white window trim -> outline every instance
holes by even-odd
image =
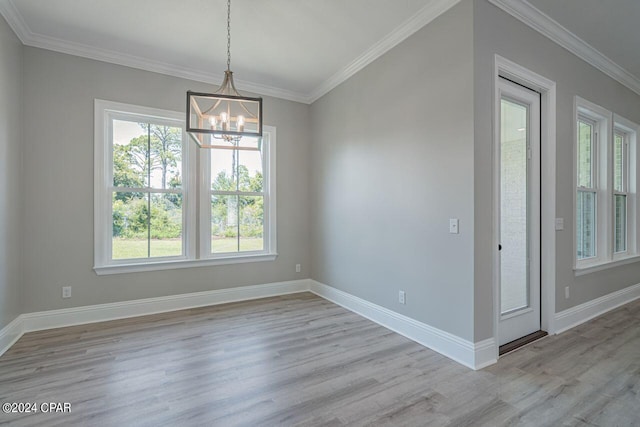
[[[573,140],[574,140],[573,171],[574,192],[573,203],[574,207],[573,212],[573,244],[574,274],[578,276],[618,266],[640,261],[638,250],[639,239],[636,215],[639,210],[636,194],[638,176],[636,170],[638,166],[639,157],[636,141],[639,129],[637,125],[630,121],[612,113],[608,110],[582,98],[575,96],[574,101]],[[577,181],[578,143],[578,128],[577,124],[580,117],[585,117],[597,123],[598,137],[596,143],[597,156],[595,173],[597,182],[596,211],[596,257],[581,260],[577,259],[576,197],[578,189]],[[613,138],[615,129],[625,132],[629,139],[628,151],[629,155],[628,169],[627,212],[627,251],[614,254],[614,243],[613,170]]]
[[[268,146],[270,167],[265,188],[269,188],[269,208],[265,215],[265,229],[268,228],[269,242],[266,250],[260,253],[254,252],[222,254],[215,258],[203,257],[198,254],[197,235],[198,214],[196,197],[198,184],[198,169],[195,164],[198,152],[197,148],[187,137],[183,129],[183,141],[185,145],[183,161],[183,213],[184,217],[183,244],[184,256],[134,260],[110,260],[112,231],[111,194],[112,182],[112,150],[110,142],[110,127],[106,125],[111,116],[123,115],[128,117],[139,115],[144,119],[153,118],[172,121],[184,129],[184,113],[96,99],[94,103],[94,271],[99,275],[103,275],[199,267],[252,262],[274,261],[277,257],[276,244],[276,216],[275,151],[276,132],[274,127],[264,126],[270,137]],[[208,180],[209,176],[201,174],[201,180]],[[199,224],[202,228],[202,217]]]

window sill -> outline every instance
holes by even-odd
[[[140,272],[147,272],[165,270],[202,267],[243,263],[274,261],[279,254],[275,253],[270,254],[250,255],[213,258],[191,260],[181,260],[163,261],[142,263],[118,264],[103,266],[94,266],[93,268],[97,275],[107,275]]]
[[[602,262],[595,264],[591,264],[574,268],[574,276],[580,276],[590,274],[595,272],[604,270],[637,262],[640,262],[640,255],[636,254],[623,258],[619,258],[615,260]]]

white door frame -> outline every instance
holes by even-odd
[[[495,57],[494,69],[493,151],[493,163],[492,167],[493,183],[493,248],[492,252],[493,266],[493,328],[495,343],[495,355],[498,359],[498,328],[500,316],[499,267],[498,237],[499,223],[499,203],[500,185],[499,178],[500,162],[498,146],[500,139],[500,108],[499,77],[501,76],[541,93],[541,115],[542,129],[540,137],[541,161],[541,265],[541,328],[550,334],[554,334],[556,253],[555,235],[556,189],[556,83],[496,54]]]

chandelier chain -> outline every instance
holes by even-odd
[[[227,71],[230,71],[231,51],[230,53],[231,37],[230,23],[231,5],[231,0],[227,0]]]

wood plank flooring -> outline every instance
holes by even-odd
[[[475,372],[340,307],[311,294],[300,294],[25,334],[0,360],[0,402],[71,402],[71,413],[0,414],[0,424],[27,426],[269,426],[281,425],[332,426],[348,425],[431,426],[527,425],[536,426],[640,426],[640,299],[559,336],[547,337],[502,357],[497,365]]]

